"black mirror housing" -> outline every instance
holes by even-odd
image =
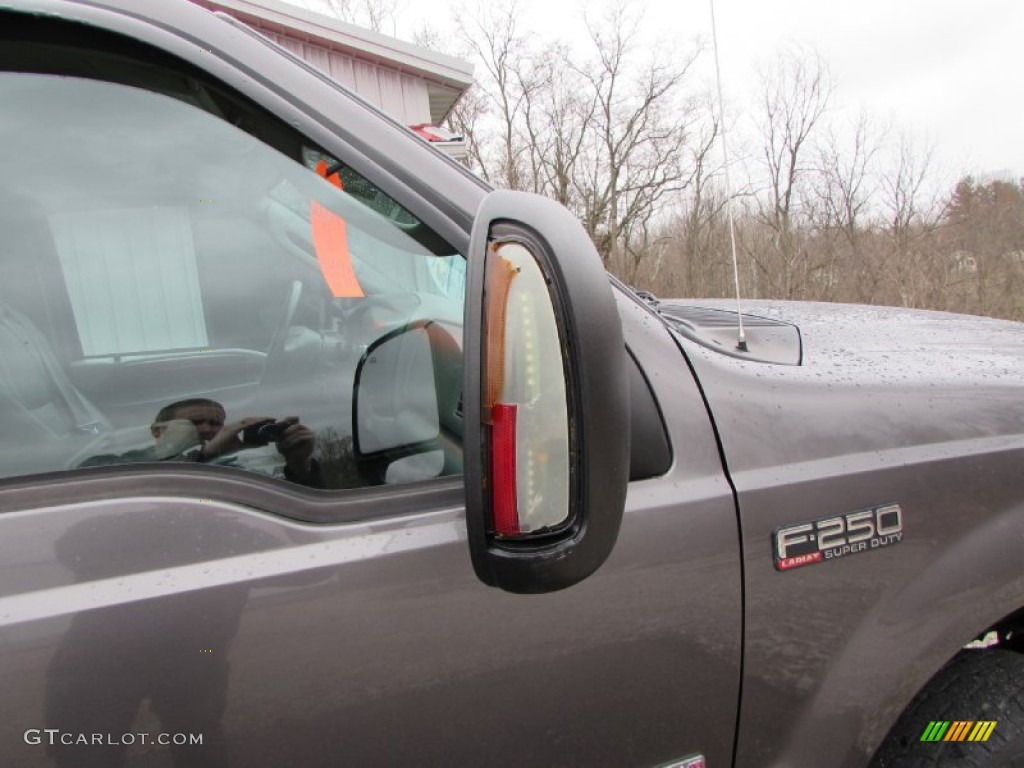
[[[571,586],[596,571],[613,549],[622,519],[629,473],[629,404],[628,375],[621,324],[609,281],[597,252],[582,226],[564,207],[546,198],[522,192],[494,191],[482,203],[472,228],[466,305],[464,391],[466,422],[464,432],[467,527],[473,564],[478,577],[487,584],[518,593],[548,592]],[[517,406],[524,417],[508,429],[506,413],[516,414]],[[529,419],[526,412],[539,407],[541,416]]]

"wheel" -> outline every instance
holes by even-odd
[[[874,757],[871,768],[1024,768],[1024,655],[1003,649],[964,650],[941,670],[908,706]],[[946,728],[946,737],[938,741],[921,741],[932,722],[994,721],[996,725],[986,741],[944,740],[955,731]],[[932,732],[943,730],[940,725],[932,728]],[[975,729],[970,726],[967,736]]]

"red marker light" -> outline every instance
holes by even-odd
[[[493,488],[492,503],[494,528],[497,534],[504,536],[513,536],[521,533],[517,501],[517,447],[516,440],[517,418],[517,405],[495,404],[492,408],[491,456]]]

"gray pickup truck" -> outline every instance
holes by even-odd
[[[1024,324],[885,308],[755,302],[746,306],[746,345],[736,344],[737,316],[708,301],[656,301],[609,280],[581,226],[561,207],[538,197],[492,189],[345,89],[245,27],[180,0],[2,0],[0,29],[0,763],[13,766],[710,766],[1007,766],[1024,762]]]

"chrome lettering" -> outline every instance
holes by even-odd
[[[846,516],[848,534],[847,539],[848,543],[852,544],[869,540],[874,537],[876,532],[875,525],[875,513],[871,510],[865,510],[865,511],[853,513]]]
[[[903,529],[902,516],[902,510],[899,504],[892,504],[877,509],[875,515],[877,523],[876,528],[877,535],[880,537],[891,534],[901,533]]]
[[[812,525],[808,523],[794,526],[784,529],[779,530],[776,535],[776,543],[777,555],[780,560],[786,559],[788,547],[807,542],[809,538],[805,533],[812,530]]]
[[[818,535],[817,536],[817,544],[819,549],[824,550],[831,549],[842,545],[845,541],[843,534],[846,528],[843,518],[837,517],[819,521],[817,524]]]

